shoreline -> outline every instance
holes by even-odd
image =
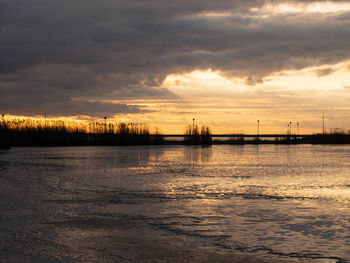
[[[198,135],[154,135],[150,134],[146,135],[127,135],[105,134],[75,133],[66,133],[62,134],[41,132],[35,133],[14,133],[10,132],[0,133],[0,149],[8,149],[11,147],[60,147],[83,146],[137,146],[176,145],[200,145],[204,146],[217,145],[268,145],[266,144],[283,145],[312,144],[335,144],[350,144],[350,134],[325,134],[303,135],[288,135],[274,134],[252,135],[239,135],[235,134],[229,135],[208,135],[204,136]]]
[[[59,147],[59,148],[64,147],[122,147],[145,146],[197,146],[210,147],[216,145],[230,145],[234,146],[257,145],[313,145],[350,145],[350,143],[314,143],[310,142],[294,143],[288,143],[282,142],[278,143],[274,142],[261,142],[257,143],[255,142],[235,143],[229,142],[225,142],[219,141],[221,142],[214,142],[211,144],[188,144],[181,142],[171,142],[160,144],[75,144],[57,145],[53,144],[47,145],[34,145],[30,144],[22,145],[14,145],[6,147],[0,147],[0,150],[8,150],[12,148],[42,148],[46,147],[50,148]]]

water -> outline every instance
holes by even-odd
[[[350,262],[350,146],[286,145],[250,145],[240,146],[218,145],[210,147],[86,147],[52,148],[16,148],[0,151],[0,262]]]

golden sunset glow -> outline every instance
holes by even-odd
[[[268,14],[279,15],[285,14],[308,13],[319,13],[323,14],[328,13],[343,12],[350,11],[350,3],[338,1],[338,2],[333,1],[315,2],[310,1],[310,3],[301,3],[297,4],[293,3],[269,4],[264,5],[261,9],[253,8],[252,11],[261,11]]]
[[[322,116],[325,116],[326,129],[337,128],[350,129],[350,90],[349,21],[350,3],[346,1],[266,1],[256,2],[245,1],[239,2],[213,4],[208,2],[186,8],[174,5],[159,10],[154,5],[138,7],[153,18],[147,21],[121,12],[122,22],[114,16],[94,16],[97,20],[77,30],[57,24],[57,33],[61,30],[66,39],[56,40],[48,30],[39,28],[37,22],[32,25],[8,24],[0,28],[0,36],[13,50],[8,59],[4,57],[3,73],[0,77],[0,111],[8,117],[44,117],[65,120],[75,120],[84,122],[99,121],[105,117],[112,122],[129,122],[147,124],[168,134],[183,133],[185,127],[195,119],[197,124],[210,126],[214,133],[230,133],[235,132],[256,133],[256,120],[260,120],[262,133],[286,133],[288,122],[299,123],[303,133],[318,133],[322,128]],[[24,38],[31,48],[24,48],[19,45]],[[22,54],[23,60],[14,60],[15,54]],[[103,9],[110,4],[101,3],[95,5]],[[137,8],[131,4],[130,10]]]
[[[262,83],[251,85],[244,79],[227,77],[218,71],[208,70],[204,71],[196,70],[189,73],[167,75],[161,87],[169,90],[178,96],[178,100],[134,100],[125,101],[130,105],[137,105],[151,111],[149,113],[115,116],[116,120],[129,121],[133,120],[143,123],[152,123],[159,127],[166,133],[182,133],[185,125],[191,123],[192,117],[196,119],[198,123],[213,126],[215,133],[226,133],[239,132],[254,133],[256,129],[256,120],[260,119],[263,133],[283,133],[287,130],[287,122],[300,123],[303,132],[307,133],[320,132],[322,127],[322,115],[326,114],[327,128],[343,127],[349,129],[350,125],[341,118],[337,121],[338,112],[346,113],[350,110],[348,90],[349,76],[349,61],[337,64],[306,68],[301,70],[292,70],[275,73],[264,78]]]
[[[322,115],[326,114],[327,128],[336,128],[340,127],[349,129],[350,125],[340,115],[350,112],[349,95],[349,61],[331,65],[325,65],[297,70],[291,70],[275,73],[264,78],[261,83],[249,84],[246,78],[231,78],[218,71],[210,70],[196,70],[188,73],[178,74],[171,74],[166,77],[158,89],[166,89],[172,92],[178,97],[177,99],[157,100],[148,99],[144,100],[101,100],[101,102],[118,103],[125,103],[130,106],[138,106],[147,112],[128,114],[118,114],[107,119],[112,122],[131,122],[149,124],[153,127],[157,127],[165,134],[182,134],[186,125],[191,124],[193,117],[199,125],[210,125],[215,133],[254,133],[256,129],[256,120],[261,120],[261,132],[266,133],[285,133],[289,121],[295,123],[299,122],[303,133],[311,133],[320,132],[322,125]],[[47,116],[68,122],[74,120],[83,125],[92,121],[100,121],[104,119],[80,115],[68,117]],[[10,116],[6,118],[29,118],[24,116]],[[42,120],[43,116],[35,116]]]

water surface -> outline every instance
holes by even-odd
[[[210,147],[177,146],[155,147],[78,147],[56,148],[16,148],[0,151],[0,262],[263,262],[350,262],[350,146],[284,145],[249,145],[239,146],[217,145]]]

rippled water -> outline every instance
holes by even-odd
[[[55,148],[16,148],[0,152],[0,262],[258,262],[350,262],[350,146],[285,145],[241,146],[218,145],[210,147],[89,147]]]

